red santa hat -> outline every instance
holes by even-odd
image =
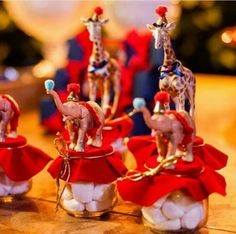
[[[159,93],[158,91],[154,97],[155,103],[156,103],[154,109],[154,113],[163,114],[168,110],[169,110],[169,106],[170,100],[169,95],[168,93],[164,91],[160,91]]]
[[[97,6],[94,10],[93,16],[92,17],[93,21],[98,21],[99,20],[99,16],[103,14],[103,9],[99,6]]]
[[[69,93],[69,94],[67,98],[68,101],[78,102],[79,100],[80,89],[80,85],[75,83],[72,83],[67,85],[67,90]]]
[[[160,16],[160,17],[157,21],[156,23],[159,25],[161,25],[163,23],[167,24],[168,22],[166,18],[166,12],[168,11],[166,7],[164,6],[160,6],[155,9],[156,14]]]

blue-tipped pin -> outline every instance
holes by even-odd
[[[50,91],[54,89],[55,84],[56,83],[52,80],[49,79],[45,81],[44,84],[46,91]]]
[[[146,105],[146,103],[144,99],[142,98],[134,98],[133,103],[133,107],[136,109],[138,109]]]

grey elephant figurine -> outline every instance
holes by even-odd
[[[156,94],[155,98],[156,104],[154,109],[154,113],[151,117],[150,111],[145,107],[145,101],[139,98],[134,100],[133,104],[136,112],[142,112],[146,124],[152,131],[152,135],[156,137],[157,146],[158,154],[159,155],[157,160],[160,161],[169,156],[182,156],[182,159],[190,162],[194,160],[192,150],[193,143],[195,136],[195,126],[194,122],[190,116],[186,111],[169,111],[169,94],[163,91]]]
[[[4,142],[6,140],[6,136],[13,138],[15,138],[17,137],[17,133],[18,121],[20,113],[19,107],[16,101],[9,95],[0,95],[0,119],[1,123],[0,138],[0,142]],[[8,128],[8,123],[10,126],[9,131]]]
[[[65,126],[69,133],[70,141],[69,149],[73,149],[77,152],[83,152],[85,149],[85,142],[86,134],[88,138],[87,144],[91,144],[92,146],[99,147],[102,145],[102,131],[104,123],[105,116],[100,106],[96,103],[92,101],[84,102],[79,101],[78,95],[80,91],[80,86],[77,84],[68,84],[67,89],[70,93],[67,98],[68,102],[62,103],[56,91],[53,90],[54,86],[54,81],[50,80],[45,81],[45,86],[47,93],[52,96],[59,112],[63,115],[63,121],[65,121]]]

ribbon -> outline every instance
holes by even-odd
[[[161,73],[160,77],[159,77],[161,80],[165,78],[169,73],[173,73],[178,76],[181,77],[182,77],[185,75],[180,71],[178,69],[180,65],[180,61],[179,63],[178,61],[168,66],[162,65],[168,69],[160,71]],[[162,66],[160,66],[159,69],[160,70]]]
[[[96,73],[96,71],[101,70],[108,64],[108,61],[106,60],[104,60],[100,63],[98,63],[94,61],[91,62],[88,70],[89,73]],[[103,74],[106,78],[108,75],[108,71],[104,69]]]
[[[125,176],[118,179],[118,180],[123,181],[121,180],[128,179],[134,181],[138,181],[144,178],[145,177],[153,176],[159,173],[164,169],[169,166],[171,166],[177,162],[177,159],[183,157],[180,155],[172,155],[162,160],[158,166],[154,168],[150,168],[145,165],[144,165],[147,170],[148,171],[143,172],[135,170],[129,170]],[[131,174],[129,173],[134,173],[132,172],[136,172],[135,174]]]
[[[198,176],[204,172],[205,171],[205,167],[202,168],[201,171],[194,174],[193,173],[189,174],[179,174],[173,173],[163,172],[163,169],[170,167],[169,169],[175,169],[171,166],[173,166],[177,163],[178,159],[182,157],[182,155],[171,155],[161,161],[159,165],[154,168],[149,168],[145,163],[144,166],[147,170],[148,171],[143,172],[136,170],[129,170],[125,176],[118,179],[120,181],[127,179],[131,180],[132,181],[138,181],[146,177],[154,176],[158,174],[167,175],[171,175],[179,177],[187,177],[191,176],[194,177]],[[135,173],[133,174],[130,173]]]

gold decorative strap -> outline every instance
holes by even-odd
[[[144,177],[153,176],[159,173],[165,168],[171,165],[176,163],[178,158],[182,157],[180,156],[178,156],[172,155],[162,160],[158,166],[154,168],[148,168],[146,164],[144,165],[147,170],[148,171],[142,172],[135,170],[129,170],[124,177],[119,178],[118,180],[122,180],[127,179],[134,181],[138,181],[144,178]],[[137,172],[134,174],[128,175],[133,172]]]

